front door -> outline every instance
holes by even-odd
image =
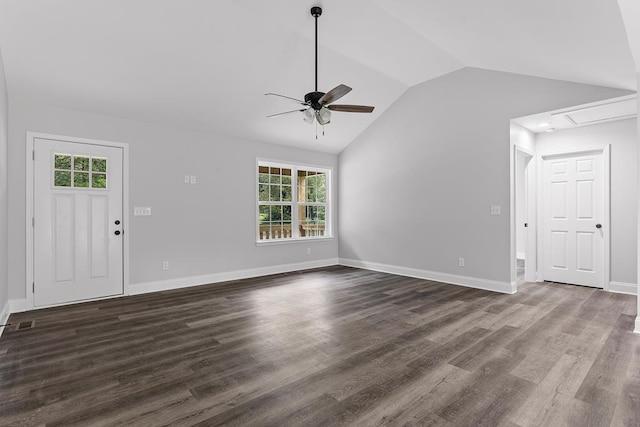
[[[599,152],[590,154],[565,155],[545,158],[543,164],[543,196],[542,219],[543,245],[543,280],[604,288],[604,238],[607,231],[604,226],[605,210],[603,153]]]
[[[123,294],[123,152],[121,148],[36,138],[34,145],[34,306],[38,307]]]

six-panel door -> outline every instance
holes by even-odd
[[[543,199],[542,214],[543,250],[543,280],[603,288],[604,284],[604,235],[606,231],[602,225],[604,218],[603,157],[601,153],[545,158],[543,165]]]

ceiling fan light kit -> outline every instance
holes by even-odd
[[[318,91],[318,19],[322,13],[322,8],[317,6],[313,6],[310,11],[315,20],[315,90],[304,95],[304,101],[287,96],[274,93],[268,93],[264,95],[276,96],[294,101],[304,106],[304,108],[273,114],[266,117],[273,117],[293,113],[302,112],[304,122],[311,124],[316,123],[323,126],[330,123],[331,119],[331,111],[362,113],[370,113],[374,110],[373,106],[334,104],[333,103],[344,96],[352,90],[349,86],[341,84],[326,93]]]

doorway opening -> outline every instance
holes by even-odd
[[[623,287],[612,281],[610,271],[611,253],[611,209],[627,213],[629,208],[638,209],[635,202],[618,199],[611,201],[611,166],[610,154],[612,149],[617,150],[616,182],[635,183],[636,165],[622,164],[621,158],[635,158],[636,144],[631,141],[637,110],[637,99],[634,95],[512,119],[510,126],[511,244],[510,259],[512,284],[547,281],[569,283],[595,287],[620,292]],[[628,215],[620,213],[617,226],[619,231],[627,224],[621,223]],[[619,275],[627,270],[617,269]],[[630,277],[629,283],[636,280]]]

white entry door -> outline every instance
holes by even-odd
[[[119,148],[36,138],[34,144],[34,304],[37,307],[123,294],[123,150]]]
[[[605,246],[605,233],[610,232],[604,227],[605,211],[604,172],[603,155],[600,151],[592,154],[570,155],[543,158],[543,197],[542,216],[543,248],[543,280],[604,288]]]

